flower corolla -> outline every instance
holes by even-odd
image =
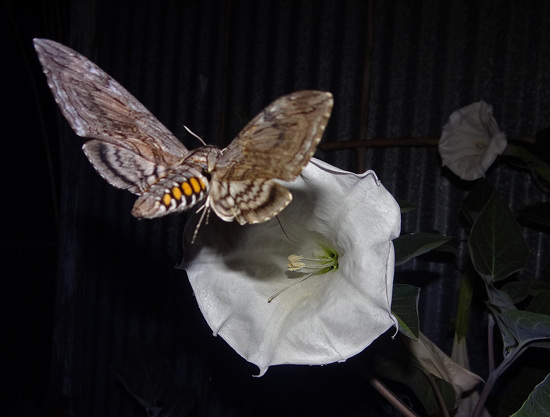
[[[507,145],[506,133],[501,132],[493,115],[493,109],[490,104],[480,101],[453,112],[444,126],[439,143],[439,152],[442,159],[442,165],[447,167],[455,174],[464,180],[473,180],[484,177],[487,170],[493,163],[498,155],[502,154]]]
[[[394,263],[393,239],[400,234],[400,213],[398,204],[372,171],[356,174],[341,170],[313,158],[295,181],[281,183],[293,193],[293,202],[274,219],[261,224],[240,226],[213,217],[199,232],[195,242],[187,244],[183,263],[202,313],[215,335],[220,335],[237,353],[260,368],[260,375],[264,374],[269,366],[280,364],[326,364],[344,360],[360,352],[396,322],[391,310]],[[186,242],[190,242],[196,225],[191,220],[186,228]]]

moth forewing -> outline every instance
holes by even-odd
[[[68,47],[48,39],[34,39],[34,45],[48,81],[49,86],[61,111],[77,135],[100,140],[124,147],[158,164],[176,165],[188,152],[184,145],[134,97],[115,80],[87,58]]]
[[[313,155],[329,120],[333,104],[332,93],[312,90],[306,90],[289,94],[276,100],[259,113],[237,136],[224,151],[213,174],[221,181],[229,181],[256,178],[275,178],[290,182],[297,177]]]

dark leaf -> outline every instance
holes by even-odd
[[[135,340],[129,347],[126,367],[115,368],[115,373],[128,391],[147,411],[148,415],[152,416],[175,417],[185,417],[194,405],[196,395],[190,389],[184,390],[177,387],[174,381],[175,379],[169,367],[159,355],[151,349]]]
[[[396,266],[404,263],[415,257],[422,255],[446,243],[451,240],[451,237],[442,235],[435,233],[410,233],[412,234],[403,235],[393,240],[395,251],[395,262]]]
[[[540,155],[533,151],[528,150],[529,146],[524,144],[519,145],[515,144],[508,144],[506,151],[506,156],[516,158],[524,162],[531,172],[536,180],[543,186],[543,190],[547,191],[546,187],[550,180],[550,165],[542,159],[540,159]]]
[[[419,207],[418,206],[408,201],[396,198],[396,200],[398,203],[400,207],[400,210],[402,214],[405,213],[415,210]]]
[[[526,310],[530,312],[541,314],[550,315],[550,291],[542,291],[538,293],[538,294],[534,296]]]
[[[506,381],[506,388],[499,402],[498,411],[498,416],[510,416],[521,407],[538,384],[544,380],[550,370],[543,362],[540,366],[532,365],[520,366],[518,370],[514,373],[514,377],[512,381]],[[545,355],[545,359],[548,360],[548,355]]]
[[[550,202],[541,202],[525,207],[517,211],[518,217],[523,221],[528,224],[550,227]]]
[[[512,303],[516,304],[526,299],[529,295],[529,290],[531,285],[531,281],[513,281],[509,282],[502,286],[501,290],[509,296]]]
[[[469,240],[470,255],[475,268],[480,275],[488,282],[497,281],[505,278],[524,267],[526,263],[529,251],[521,233],[520,229],[508,207],[497,194],[493,193],[474,223]]]
[[[444,400],[445,406],[449,410],[454,407],[456,398],[454,390],[451,384],[434,376],[429,374],[412,354],[408,350],[401,346],[400,349],[396,347],[384,355],[377,355],[374,363],[376,372],[386,378],[404,384],[410,388],[421,403],[425,409],[427,415],[433,415],[441,412],[440,407],[430,382],[429,377],[433,379]]]
[[[398,319],[399,325],[399,331],[408,337],[414,340],[418,340],[419,334],[418,299],[419,297],[420,288],[404,284],[395,284],[393,291],[392,311]]]
[[[487,304],[489,308],[492,312],[499,327],[503,341],[503,349],[505,353],[514,348],[518,345],[518,343],[513,326],[502,316],[505,312],[516,309],[507,293],[504,292],[493,287],[492,284],[487,284],[487,290],[489,301]]]
[[[550,374],[541,383],[537,385],[527,400],[519,410],[510,417],[547,417],[550,409]]]

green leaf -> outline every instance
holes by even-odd
[[[151,349],[135,340],[129,347],[126,367],[119,367],[114,370],[116,375],[128,391],[146,410],[149,416],[182,417],[187,416],[194,405],[196,398],[194,391],[189,388],[183,390],[177,387],[174,381],[175,379],[170,368],[158,354]]]
[[[517,341],[522,344],[538,340],[550,339],[550,316],[545,314],[533,313],[528,311],[518,310],[510,310],[502,313],[501,315],[501,319],[513,333]]]
[[[457,313],[455,331],[457,339],[459,342],[466,337],[468,330],[468,326],[470,314],[471,302],[473,293],[472,284],[474,277],[473,271],[469,268],[461,277],[460,282]]]
[[[455,405],[456,396],[453,388],[451,384],[445,381],[427,373],[415,357],[406,349],[402,345],[398,346],[396,342],[394,345],[383,354],[376,355],[375,359],[373,363],[376,372],[386,378],[404,384],[410,388],[421,403],[425,409],[427,415],[433,415],[441,412],[440,407],[430,382],[429,378],[433,379],[444,400],[445,405],[448,410],[452,409]]]
[[[404,263],[415,257],[422,255],[450,241],[451,237],[442,235],[435,233],[410,233],[412,234],[403,235],[393,240],[395,251],[395,262],[396,266]]]
[[[518,344],[514,329],[514,325],[508,322],[503,316],[504,313],[511,310],[515,311],[516,309],[507,293],[497,289],[491,284],[487,284],[487,291],[489,299],[487,306],[492,312],[499,327],[503,341],[503,349],[505,353],[518,346]]]
[[[510,416],[520,408],[525,402],[537,385],[543,381],[550,371],[547,352],[541,352],[537,360],[538,364],[519,364],[512,375],[508,375],[509,377],[502,386],[505,390],[499,394],[500,399],[498,403],[498,416]]]
[[[534,153],[530,152],[523,146],[508,144],[507,149],[506,147],[505,155],[513,157],[520,159],[526,163],[536,174],[546,182],[550,182],[550,165],[541,159],[536,155]]]
[[[513,305],[509,297],[505,292],[495,289],[488,285],[488,289],[489,301],[488,306],[491,310],[499,326],[503,340],[503,347],[505,355],[508,355],[511,351],[528,343],[539,342],[550,340],[550,315],[530,312],[516,309]],[[539,347],[545,347],[545,345],[539,345]]]
[[[500,289],[505,292],[510,298],[510,299],[514,305],[526,299],[529,295],[529,290],[531,283],[530,281],[512,281],[505,284]]]
[[[532,312],[541,314],[550,315],[550,291],[542,291],[534,296],[526,310]]]
[[[469,248],[472,261],[477,272],[488,282],[497,281],[507,277],[525,266],[529,252],[528,248],[524,240],[520,229],[508,207],[497,194],[493,192],[488,202],[475,221],[469,239]]]
[[[541,226],[550,227],[550,202],[540,202],[523,208],[517,211],[517,216],[528,224],[530,224]]]
[[[545,417],[549,415],[550,411],[550,373],[541,383],[537,385],[521,408],[510,417]]]
[[[401,199],[396,198],[396,202],[397,201],[400,208],[401,214],[406,213],[417,209],[419,207],[418,206],[411,202]]]
[[[536,296],[542,293],[546,293],[550,291],[550,283],[544,281],[529,279],[508,282],[501,287],[501,290],[507,293],[514,304],[516,304],[524,300],[529,296]],[[527,308],[527,310],[536,312],[547,313],[544,311],[537,311]]]
[[[399,326],[399,331],[406,336],[414,340],[418,340],[419,332],[418,301],[420,290],[420,288],[414,286],[403,284],[395,284],[393,290],[392,311],[398,320]]]
[[[545,292],[550,291],[550,282],[538,280],[532,280],[530,285],[529,288],[529,294],[534,296],[540,294],[541,292]]]

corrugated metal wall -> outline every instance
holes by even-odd
[[[310,87],[334,92],[335,107],[324,141],[356,140],[366,122],[368,138],[437,137],[451,111],[481,99],[493,104],[500,127],[510,135],[531,134],[550,122],[550,4],[534,0],[524,7],[516,1],[356,1],[306,0],[248,1],[243,0],[193,1],[71,0],[66,36],[56,38],[90,57],[129,90],[191,149],[200,145],[183,130],[184,123],[209,143],[224,146],[265,104],[285,93]],[[135,416],[141,412],[116,382],[111,368],[122,365],[130,341],[136,338],[157,348],[173,366],[180,382],[196,384],[200,395],[198,410],[201,416],[259,415],[295,415],[288,410],[291,403],[297,415],[341,415],[343,396],[366,402],[364,383],[350,376],[348,364],[320,368],[276,367],[259,380],[249,377],[256,371],[218,338],[213,338],[197,307],[183,272],[172,268],[181,258],[180,241],[184,216],[138,222],[129,215],[135,197],[111,188],[94,172],[79,149],[82,142],[67,129],[62,146],[62,238],[54,342],[53,394],[73,397],[74,416]],[[384,184],[395,196],[418,204],[420,209],[403,217],[404,232],[434,230],[461,237],[457,208],[469,187],[441,169],[436,148],[405,147],[321,152],[319,157],[349,171],[357,169],[357,153],[364,152],[364,167],[375,170]],[[449,328],[454,315],[458,274],[453,265],[416,260],[398,269],[397,280],[422,286],[421,314],[425,332],[449,352],[452,332]],[[514,173],[498,166],[489,177],[517,208],[542,197],[527,175]],[[535,247],[531,272],[536,273],[546,261],[549,245],[536,231],[525,232]],[[483,353],[474,347],[476,371],[483,372]],[[327,399],[322,409],[316,409],[320,392]],[[369,35],[372,39],[372,57],[368,61]],[[365,97],[369,97],[368,108],[361,109]],[[484,328],[473,329],[483,338]]]

